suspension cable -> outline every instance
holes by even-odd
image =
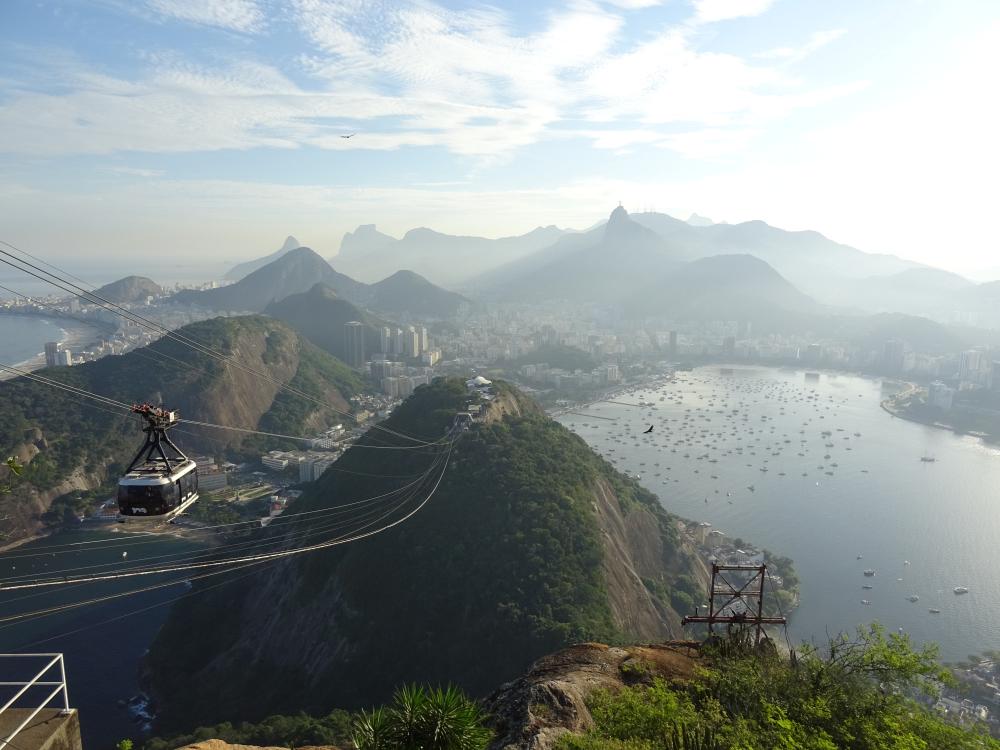
[[[10,585],[0,584],[0,591],[4,591],[65,585],[84,581],[91,582],[122,579],[143,575],[149,575],[232,565],[247,562],[271,560],[323,549],[366,538],[383,532],[407,520],[424,507],[437,490],[446,473],[450,460],[452,448],[449,447],[445,456],[442,470],[429,493],[418,506],[402,517],[380,528],[343,539],[328,541],[286,551],[264,553],[236,558],[123,572],[83,577],[65,577],[59,580],[45,579]],[[0,617],[0,622],[6,621]]]

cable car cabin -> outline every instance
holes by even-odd
[[[167,437],[166,430],[178,423],[178,413],[145,404],[132,406],[132,411],[140,415],[146,422],[143,428],[147,438],[118,483],[119,521],[146,519],[169,522],[198,499],[198,487],[197,466]]]
[[[128,472],[118,481],[118,502],[119,512],[122,517],[135,517],[168,520],[178,515],[198,499],[198,485],[197,468],[194,461],[187,459],[175,465],[169,473],[164,472],[162,466],[158,463],[148,467],[144,466]]]

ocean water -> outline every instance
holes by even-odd
[[[143,738],[142,723],[122,704],[139,693],[139,668],[144,654],[166,618],[171,601],[190,592],[184,582],[20,622],[0,622],[0,653],[64,652],[70,704],[79,711],[84,748],[109,748],[123,738]],[[15,576],[42,577],[58,572],[75,573],[112,571],[156,557],[159,563],[186,558],[203,547],[194,541],[167,536],[123,534],[85,528],[63,532],[0,554],[0,582],[9,583]],[[172,579],[160,575],[42,589],[0,592],[0,613],[4,617],[109,596],[152,586]],[[6,680],[28,677],[43,666],[45,662],[15,663],[0,659]],[[59,679],[54,671],[48,679]]]
[[[668,510],[793,558],[801,580],[801,605],[790,617],[789,631],[794,640],[822,642],[830,635],[876,619],[890,629],[902,628],[919,642],[937,642],[946,661],[1000,647],[1000,572],[997,564],[1000,532],[1000,450],[977,439],[897,419],[880,408],[880,402],[893,388],[876,380],[823,373],[817,382],[800,371],[736,368],[729,375],[717,368],[700,368],[659,389],[638,391],[579,410],[605,419],[569,414],[559,420],[657,495]],[[968,595],[954,595],[955,586],[969,587]],[[877,570],[874,579],[862,576],[866,567]],[[635,407],[640,399],[653,407]],[[652,434],[640,434],[652,424]]]
[[[29,315],[10,315],[2,314],[0,318],[0,362],[14,365],[25,361],[44,351],[44,344],[49,341],[61,341],[65,336],[58,320]]]

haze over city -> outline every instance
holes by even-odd
[[[62,259],[85,256],[99,263],[141,254],[170,256],[186,262],[241,261],[262,253],[290,232],[328,258],[336,253],[343,233],[370,222],[395,237],[414,227],[492,237],[521,234],[543,224],[584,230],[621,201],[633,211],[651,208],[684,219],[693,212],[729,223],[758,219],[786,229],[811,229],[868,252],[887,253],[983,278],[993,278],[992,177],[1000,168],[1000,104],[990,95],[1000,63],[1000,19],[994,2],[798,2],[763,0],[628,1],[537,4],[262,2],[255,0],[188,0],[33,2],[15,0],[0,7],[0,152],[0,215],[6,239]]]

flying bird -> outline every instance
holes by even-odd
[[[644,431],[643,435],[644,434],[648,434],[652,432],[653,430],[653,425],[650,425],[648,429]]]
[[[356,135],[356,133],[352,133],[350,134],[344,135],[340,135],[341,138],[348,139]]]

